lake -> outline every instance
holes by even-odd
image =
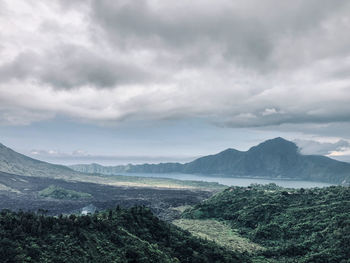
[[[299,180],[275,179],[246,178],[242,178],[214,177],[203,175],[193,174],[171,173],[117,173],[119,174],[129,176],[149,177],[164,178],[169,178],[183,180],[193,180],[200,181],[215,182],[226,185],[231,186],[248,186],[251,184],[265,184],[274,183],[279,186],[289,188],[301,188],[324,187],[331,186],[331,184],[320,182],[307,181]]]

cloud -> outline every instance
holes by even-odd
[[[31,110],[23,109],[17,107],[13,107],[7,103],[6,99],[3,101],[0,100],[2,102],[0,106],[0,125],[8,126],[27,125],[31,124],[32,122],[36,121],[36,122],[50,119],[54,117],[54,113],[50,113],[46,111],[37,110],[35,109]]]
[[[191,161],[198,156],[174,155],[161,156],[159,155],[107,155],[91,154],[86,151],[82,150],[75,150],[72,152],[63,152],[58,150],[50,149],[52,150],[34,149],[27,153],[30,157],[44,161],[57,163],[69,165],[73,164],[86,163],[86,164],[99,162],[97,163],[107,165],[115,165],[132,163],[135,164],[149,163],[172,162],[186,162]]]
[[[187,51],[192,53],[190,58],[202,55],[202,60],[210,61],[215,53],[227,62],[260,69],[273,66],[282,66],[278,61],[274,61],[275,51],[279,51],[279,45],[288,44],[283,42],[295,39],[300,35],[304,38],[309,36],[311,31],[321,30],[320,25],[345,5],[346,1],[323,1],[321,6],[318,1],[295,1],[291,2],[267,1],[263,3],[258,1],[233,1],[219,0],[214,4],[209,1],[192,1],[190,5],[185,1],[148,1],[144,0],[134,1],[92,1],[92,15],[96,27],[102,29],[107,38],[119,46],[121,42],[126,47],[148,49],[161,48],[161,51],[184,55]],[[292,60],[296,62],[295,54],[293,54]]]
[[[0,69],[0,82],[7,82],[13,79],[24,81],[29,78],[37,80],[39,85],[48,85],[58,89],[80,87],[86,85],[93,86],[99,88],[104,88],[113,87],[119,84],[135,83],[141,81],[146,81],[147,77],[146,73],[136,65],[116,61],[101,56],[93,51],[90,51],[82,47],[71,45],[60,46],[45,54],[37,54],[33,52],[25,52],[21,53],[12,61],[1,66]]]
[[[67,116],[72,119],[102,124],[114,124],[132,119],[155,120],[182,118],[202,118],[221,126],[232,127],[260,127],[291,124],[304,125],[350,122],[350,75],[346,74],[350,64],[350,23],[348,16],[350,5],[349,1],[293,1],[283,2],[275,0],[261,1],[252,0],[246,1],[166,1],[148,0],[126,1],[95,0],[85,1],[27,1],[12,0],[1,3],[5,6],[0,15],[0,124],[17,125],[43,120],[59,115]]]
[[[51,150],[34,149],[30,151],[29,154],[33,156],[44,157],[82,157],[89,156],[89,155],[86,151],[82,150],[74,150],[73,152],[69,153],[62,152],[58,150],[51,149]]]
[[[350,142],[345,140],[340,140],[333,142],[321,142],[314,140],[295,140],[295,141],[300,148],[302,153],[305,154],[328,155],[327,156],[331,157],[335,157],[347,155],[350,155]]]

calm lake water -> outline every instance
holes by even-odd
[[[325,187],[333,185],[327,183],[307,181],[297,180],[273,179],[244,178],[237,178],[217,177],[213,177],[202,175],[189,174],[175,173],[155,173],[157,174],[149,173],[125,173],[121,175],[133,176],[146,177],[169,178],[183,180],[193,180],[200,181],[215,182],[226,185],[231,186],[248,186],[255,183],[260,184],[265,184],[274,183],[282,187],[293,188],[304,188],[321,187]]]

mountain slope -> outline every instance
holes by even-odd
[[[8,173],[29,176],[45,177],[58,178],[70,178],[80,173],[62,165],[56,165],[33,159],[29,157],[22,154],[18,153],[0,143],[0,171]]]
[[[149,164],[108,167],[99,166],[99,172],[109,174],[114,174],[124,172],[137,173],[169,173],[173,172],[186,173],[195,173],[213,175],[222,175],[232,177],[251,177],[274,178],[296,179],[317,181],[341,184],[350,184],[350,164],[334,160],[325,156],[309,155],[302,155],[295,143],[291,142],[279,137],[274,139],[268,140],[244,152],[233,149],[228,149],[217,154],[199,158],[191,162],[183,164],[177,163],[171,163]],[[70,168],[83,172],[88,172],[93,169],[93,165],[77,165]]]
[[[310,262],[330,263],[347,262],[350,257],[350,187],[334,186],[323,188],[316,188],[305,190],[286,189],[271,184],[264,186],[258,185],[247,187],[231,187],[219,193],[188,210],[183,213],[182,217],[191,220],[218,220],[230,226],[244,237],[264,247],[260,254],[270,260],[261,262],[270,262],[271,258],[277,260],[272,262]]]
[[[128,166],[122,166],[122,169],[117,168],[106,174],[109,169],[110,168],[97,165],[89,165],[86,170],[84,165],[80,166],[84,169],[77,171],[62,165],[57,165],[37,160],[16,152],[5,146],[0,143],[0,172],[9,173],[7,174],[56,179],[60,179],[77,182],[76,181],[119,186],[137,187],[168,188],[179,188],[202,189],[217,191],[218,189],[222,189],[223,185],[215,183],[195,181],[185,181],[167,178],[154,178],[130,176],[125,176],[121,175],[117,176],[110,176],[110,174],[114,174],[128,169]],[[160,164],[157,171],[162,172]],[[153,167],[151,164],[149,167]]]
[[[219,153],[199,158],[191,162],[184,165],[183,171],[187,173],[193,173],[214,174],[229,174],[231,170],[235,169],[235,168],[242,158],[244,153],[233,149],[228,149]]]
[[[72,165],[69,167],[73,169],[73,170],[85,173],[94,174],[114,175],[115,174],[125,172],[125,166],[122,165],[118,166],[104,166],[94,163],[87,165],[82,164]]]

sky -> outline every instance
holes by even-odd
[[[295,142],[304,154],[320,154],[344,161],[350,161],[350,2],[345,0],[300,0],[290,1],[268,0],[218,0],[214,1],[200,0],[187,1],[153,0],[122,1],[118,0],[0,0],[0,142],[15,150],[41,160],[65,164],[97,162],[110,165],[114,164],[175,161],[184,162],[229,148],[245,150],[265,140],[279,136]]]

